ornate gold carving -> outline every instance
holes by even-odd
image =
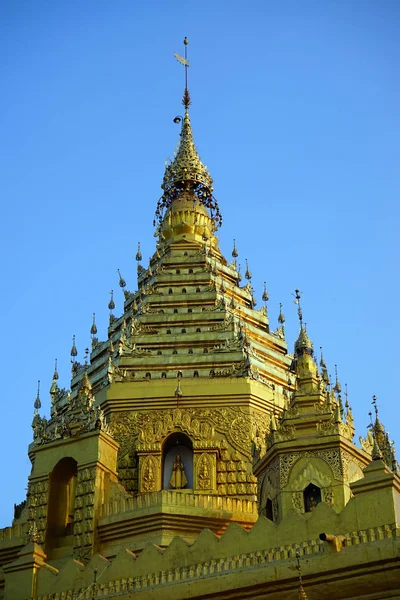
[[[120,453],[123,457],[132,450],[137,443],[138,438],[143,451],[150,444],[161,443],[165,437],[174,431],[179,430],[183,431],[195,440],[209,440],[214,438],[214,430],[223,434],[234,448],[250,460],[252,449],[252,439],[258,429],[260,436],[268,430],[268,416],[260,411],[254,411],[250,414],[239,407],[226,407],[222,408],[210,408],[170,409],[161,411],[131,412],[118,413],[110,423],[111,431],[121,447]]]
[[[304,500],[302,491],[292,492],[292,501],[293,507],[301,512],[304,512]]]
[[[322,489],[322,493],[323,501],[327,503],[329,506],[333,507],[334,503],[334,496],[332,487],[328,487],[324,489]]]
[[[94,510],[94,494],[97,469],[93,467],[78,470],[75,504],[74,523],[74,556],[80,560],[86,561],[93,551]]]
[[[206,453],[202,453],[196,460],[196,487],[201,490],[210,490],[214,488],[213,479],[214,481],[215,464],[214,466],[212,456]]]
[[[140,463],[140,492],[148,492],[157,491],[161,488],[160,457],[156,456],[148,455],[141,458]]]

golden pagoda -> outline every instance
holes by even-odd
[[[114,315],[115,304],[111,293],[109,325],[105,341],[98,339],[94,314],[91,329],[92,346],[83,364],[78,362],[74,337],[71,350],[71,389],[59,389],[57,363],[50,390],[51,418],[42,417],[39,391],[34,403],[33,440],[28,450],[32,466],[25,501],[16,507],[13,525],[0,531],[0,600],[71,600],[99,598],[140,599],[281,599],[400,598],[400,481],[394,450],[379,419],[376,397],[374,403],[376,418],[359,448],[353,441],[355,432],[351,407],[343,401],[339,379],[331,383],[322,353],[319,366],[303,318],[300,293],[296,290],[300,329],[293,353],[287,347],[282,310],[277,330],[270,329],[267,309],[268,293],[264,286],[263,306],[257,310],[247,261],[244,283],[237,265],[238,250],[234,242],[231,262],[222,255],[216,234],[223,222],[211,178],[194,145],[189,109],[191,103],[186,80],[183,102],[180,139],[174,159],[166,167],[155,217],[157,243],[148,264],[144,264],[139,244],[137,254],[137,291],[129,291],[121,274],[119,281],[125,298],[123,315]],[[188,68],[185,37],[185,57],[175,56]]]

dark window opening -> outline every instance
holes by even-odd
[[[317,505],[322,501],[321,493],[321,489],[315,485],[310,483],[305,489],[303,493],[304,498],[304,502],[305,512],[310,512],[315,509]]]
[[[273,504],[271,499],[269,498],[267,498],[265,510],[265,515],[269,520],[274,521],[273,514]]]

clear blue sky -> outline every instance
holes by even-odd
[[[136,289],[135,243],[140,240],[146,261],[155,248],[152,223],[166,158],[172,156],[179,136],[173,117],[182,112],[183,70],[173,57],[174,50],[181,53],[183,36],[189,37],[192,120],[197,148],[212,174],[224,221],[220,236],[221,248],[229,257],[235,236],[242,264],[248,258],[259,303],[264,279],[270,292],[269,313],[273,327],[282,301],[291,348],[299,326],[291,294],[297,286],[303,293],[304,317],[317,350],[321,344],[332,373],[337,362],[342,385],[347,382],[358,434],[365,434],[372,395],[377,394],[381,417],[400,449],[398,396],[399,284],[399,115],[400,3],[396,0],[297,0],[162,2],[3,0],[0,5],[0,132],[0,192],[2,211],[1,245],[2,383],[1,388],[3,487],[0,499],[0,527],[11,523],[14,502],[23,501],[30,467],[26,452],[32,437],[31,424],[37,379],[42,380],[42,404],[48,416],[50,387],[55,357],[59,360],[60,386],[69,387],[71,337],[75,333],[80,359],[90,340],[91,313],[96,312],[100,339],[107,335],[109,289],[115,288],[118,314],[124,304],[115,269],[120,268],[130,290]]]

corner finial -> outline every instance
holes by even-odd
[[[37,394],[35,399],[34,406],[34,407],[36,411],[40,409],[41,408],[40,391],[40,380],[38,380]]]
[[[266,282],[264,282],[264,286],[262,298],[263,302],[267,302],[269,300],[269,296],[267,292],[266,286]]]
[[[125,288],[126,286],[126,282],[123,278],[121,274],[119,269],[117,269],[117,272],[119,276],[119,284],[121,288]]]
[[[249,269],[248,265],[248,261],[249,260],[245,259],[246,264],[246,268],[245,277],[246,279],[251,280],[252,276],[252,274],[250,270]]]
[[[97,334],[97,327],[95,321],[95,313],[93,313],[92,318],[92,323],[90,331],[90,334],[93,336]]]
[[[237,258],[238,256],[238,252],[236,246],[236,242],[234,238],[233,240],[233,245],[232,256],[233,258]]]
[[[71,349],[70,354],[72,357],[76,357],[78,353],[77,350],[75,343],[75,335],[73,335],[72,341],[72,345]]]
[[[282,326],[285,322],[285,317],[282,311],[282,303],[280,303],[280,310],[278,318],[278,321]]]
[[[136,261],[140,262],[142,260],[142,256],[140,248],[140,242],[138,242],[138,249],[136,255]]]
[[[55,362],[55,364],[53,376],[53,380],[55,381],[59,379],[58,368],[58,362],[56,357]]]
[[[110,300],[108,305],[108,309],[111,311],[115,309],[115,303],[113,297],[113,290],[112,290],[108,293],[110,293]]]

